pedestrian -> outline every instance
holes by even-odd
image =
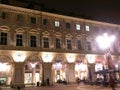
[[[47,85],[49,86],[50,85],[49,80],[49,78],[47,78]]]
[[[110,76],[109,84],[112,89],[113,90],[115,90],[115,81],[113,77],[114,76]]]

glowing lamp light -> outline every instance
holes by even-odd
[[[106,33],[104,33],[103,36],[98,36],[96,39],[96,40],[98,43],[100,47],[100,48],[105,49],[109,48],[111,44],[115,39],[115,36],[108,36],[108,34]]]
[[[46,62],[51,62],[53,58],[52,54],[48,53],[43,53],[42,56],[43,61]]]
[[[31,67],[34,68],[35,68],[35,67],[37,63],[30,63]]]
[[[14,61],[19,62],[24,62],[24,61],[26,57],[24,53],[20,52],[17,52],[13,54],[13,57]]]
[[[75,60],[75,55],[73,54],[70,54],[66,55],[66,56],[69,63],[73,63]]]

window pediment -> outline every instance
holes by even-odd
[[[17,32],[15,33],[24,33],[25,31],[25,30],[21,28],[17,28],[15,31]]]
[[[56,31],[55,36],[61,36],[63,35],[59,32],[57,32]]]
[[[66,38],[70,38],[74,37],[70,34],[65,35]]]
[[[41,33],[45,36],[49,36],[51,34],[47,31]]]
[[[39,32],[35,29],[31,29],[29,33],[34,34],[39,34]]]
[[[8,31],[6,32],[10,31],[10,28],[8,26],[2,26],[1,25],[0,30],[4,31]]]

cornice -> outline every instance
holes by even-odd
[[[41,14],[41,11],[33,10],[20,7],[8,5],[0,4],[0,9],[11,11],[15,12],[26,13],[35,14],[39,14],[37,15]]]

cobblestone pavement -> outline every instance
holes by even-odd
[[[92,85],[85,85],[81,84],[77,85],[79,84],[67,85],[61,85],[57,84],[59,85],[49,86],[45,86],[39,87],[33,86],[27,87],[23,89],[19,89],[22,90],[113,90],[109,87],[100,86]],[[2,90],[16,90],[18,89],[14,89],[7,87],[2,87]],[[120,83],[116,88],[116,90],[120,90]]]

